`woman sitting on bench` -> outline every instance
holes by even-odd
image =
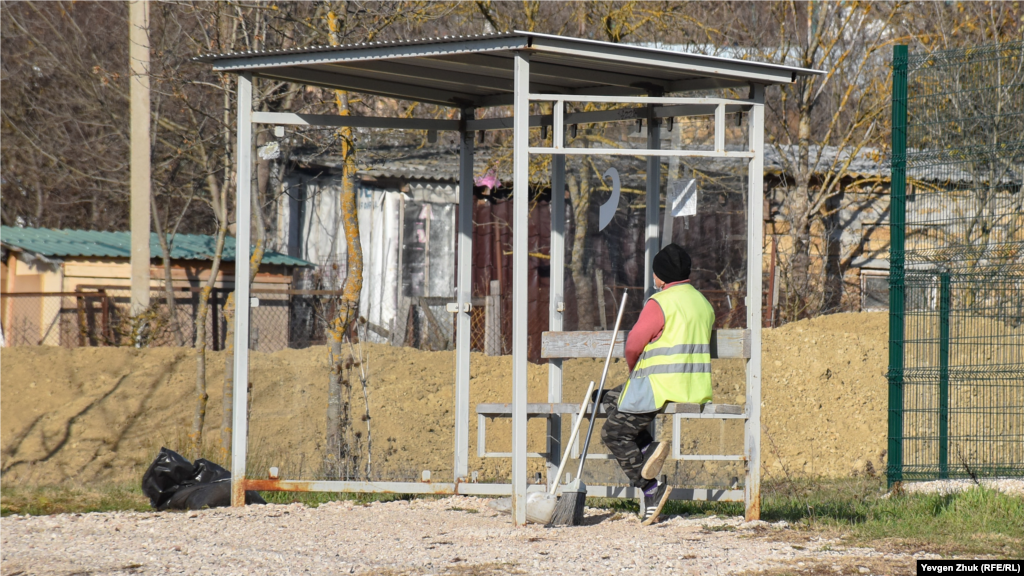
[[[646,303],[637,322],[630,332],[625,347],[625,356],[631,373],[627,383],[607,392],[601,401],[608,418],[602,429],[602,439],[633,485],[641,489],[640,512],[643,526],[656,521],[672,490],[665,480],[658,478],[671,445],[654,441],[648,430],[658,413],[667,402],[704,404],[712,399],[710,341],[715,316],[713,308],[706,298],[689,283],[691,259],[683,248],[672,243],[656,255],[653,262],[654,283],[658,291]]]

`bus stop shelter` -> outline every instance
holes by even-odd
[[[748,520],[760,516],[760,427],[764,109],[765,88],[821,72],[788,66],[528,32],[508,33],[201,56],[217,72],[237,74],[237,243],[250,244],[253,125],[321,126],[457,132],[460,136],[459,205],[455,297],[448,309],[456,315],[454,482],[390,482],[267,480],[247,478],[247,379],[235,377],[232,453],[233,505],[243,505],[245,490],[420,493],[512,496],[514,524],[526,523],[526,492],[544,487],[527,485],[527,418],[561,403],[561,358],[604,355],[590,351],[607,349],[611,334],[588,333],[583,340],[563,331],[565,201],[562,193],[552,193],[549,332],[543,345],[549,350],[549,405],[527,404],[527,276],[530,155],[551,155],[552,191],[565,190],[565,155],[629,155],[647,158],[644,284],[646,297],[653,293],[652,260],[660,247],[659,212],[662,200],[660,161],[661,157],[726,158],[747,162],[746,299],[746,330],[716,331],[713,355],[746,359],[746,403],[742,410],[719,414],[679,407],[673,417],[737,418],[744,420],[744,454],[693,459],[730,459],[745,463],[744,490],[676,489],[673,498],[745,501]],[[512,422],[511,484],[493,484],[468,482],[470,411],[470,336],[474,135],[481,130],[513,130],[513,279],[511,404],[506,411]],[[253,111],[252,84],[256,77],[458,108],[458,120],[320,115]],[[576,125],[640,120],[647,124],[646,148],[580,148],[565,145],[566,132]],[[675,118],[704,116],[714,121],[714,146],[695,149],[668,149],[661,147],[660,125]],[[248,374],[249,315],[236,314],[234,374]],[[746,146],[726,148],[726,113],[748,114]],[[549,471],[558,463],[560,419],[549,416]],[[589,486],[589,496],[633,497],[633,488]],[[551,145],[529,145],[530,127],[549,127]],[[685,95],[726,89],[747,93],[746,99]],[[478,118],[477,110],[512,106],[511,116]],[[610,109],[568,113],[566,105],[590,102]],[[531,103],[550,103],[551,114],[530,115]],[[249,302],[249,285],[239,282],[235,301]],[[248,258],[238,259],[236,277],[248,278]]]

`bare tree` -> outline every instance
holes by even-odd
[[[825,263],[826,278],[821,302],[806,302],[807,295],[813,293],[811,255],[816,245],[811,236],[819,229],[827,253],[833,254],[839,239],[832,219],[840,207],[837,201],[849,166],[866,148],[879,148],[888,132],[887,93],[889,70],[886,49],[901,40],[891,27],[899,12],[891,5],[825,3],[773,4],[755,28],[748,26],[747,19],[737,19],[738,32],[747,37],[763,34],[775,41],[750,49],[760,59],[826,71],[824,76],[801,77],[792,85],[777,87],[767,103],[770,116],[766,132],[767,140],[775,149],[787,177],[782,182],[794,184],[780,193],[781,211],[788,224],[792,247],[788,267],[791,296],[808,312],[835,308],[841,295],[841,271]]]
[[[885,151],[888,134],[888,47],[906,41],[923,50],[1021,38],[1020,7],[1013,3],[982,4],[821,2],[726,3],[720,2],[478,2],[360,2],[256,4],[182,2],[154,4],[152,18],[154,228],[159,232],[164,259],[164,288],[169,306],[175,305],[169,253],[176,233],[201,233],[214,235],[210,275],[203,280],[195,318],[196,402],[190,434],[190,453],[200,453],[206,410],[206,334],[210,297],[220,274],[225,242],[233,220],[235,79],[191,60],[197,54],[404,39],[445,34],[523,29],[619,42],[656,44],[684,50],[791,64],[828,71],[767,92],[769,142],[775,147],[790,187],[779,199],[793,245],[787,265],[798,306],[810,314],[833,307],[843,288],[835,283],[852,257],[833,243],[851,161],[868,150]],[[7,225],[119,230],[128,228],[128,69],[126,37],[106,31],[128,25],[124,3],[0,3],[0,48],[4,55],[0,143],[2,169],[0,219]],[[343,161],[342,203],[347,258],[342,303],[332,323],[332,371],[329,378],[328,439],[330,453],[342,458],[345,403],[342,344],[357,319],[362,276],[354,180],[360,132],[346,129],[335,132],[311,131],[299,134],[320,151],[340,148]],[[256,82],[253,105],[264,110],[445,117],[449,109],[263,80]],[[578,290],[581,326],[594,325],[586,258],[587,219],[596,168],[584,161],[568,179],[576,229],[569,266]],[[256,244],[249,283],[259,268],[278,188],[266,185],[270,165],[259,162],[253,212]],[[225,419],[220,429],[225,457],[230,435],[230,391],[233,375],[225,377]],[[511,134],[488,134],[489,143],[501,150]],[[815,249],[827,253],[827,264],[814,265]],[[544,172],[543,163],[531,162],[531,174]],[[238,246],[236,258],[246,257],[249,247]],[[602,138],[601,132],[584,133],[584,138]],[[256,134],[259,144],[269,141],[266,133]]]
[[[6,225],[58,227],[72,226],[98,229],[127,228],[128,207],[127,123],[118,121],[127,114],[127,39],[105,32],[109,21],[127,23],[127,4],[3,3],[1,40],[4,55],[2,125],[3,198],[2,219]]]

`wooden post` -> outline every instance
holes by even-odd
[[[405,205],[405,198],[404,194],[399,194],[399,209],[397,230],[398,234],[397,279],[397,299],[400,303],[405,293],[403,281],[404,249]],[[402,319],[400,322],[404,329],[405,323]],[[399,312],[401,307],[399,303]]]
[[[110,345],[112,340],[110,332],[109,313],[109,297],[105,290],[99,290],[100,294],[102,294],[102,330],[103,338],[106,342],[107,345]]]
[[[85,307],[84,294],[78,289],[76,289],[76,303],[78,322],[78,345],[83,348],[86,344],[87,322]],[[39,328],[42,329],[42,324]],[[40,339],[40,344],[43,342]]]
[[[440,332],[440,324],[433,312],[428,305],[428,301],[421,297],[417,299],[417,304],[423,312],[427,322],[428,326],[427,338],[432,349],[438,351],[446,350],[448,347],[448,343]]]
[[[399,347],[405,346],[407,339],[408,321],[411,305],[411,298],[405,296],[400,293],[398,297],[398,307],[391,335],[391,345]]]
[[[485,305],[485,330],[484,344],[485,354],[489,356],[501,356],[501,285],[499,280],[491,280],[489,288],[489,294],[486,298]]]
[[[5,345],[10,346],[13,341],[12,336],[14,305],[14,297],[12,296],[16,289],[16,274],[18,263],[18,257],[16,252],[10,251],[7,265],[8,269],[7,284],[4,289],[8,297],[3,305],[3,333]]]
[[[781,268],[776,265],[772,277],[773,287],[771,295],[771,328],[776,327],[777,317],[777,310],[779,303],[779,298],[781,275]],[[777,262],[778,246],[778,238],[773,236],[773,262]]]
[[[430,247],[430,234],[432,215],[432,210],[429,203],[425,203],[421,209],[421,215],[425,212],[424,231],[423,266],[423,295],[427,296],[431,296],[430,291],[430,257],[429,253]]]
[[[768,297],[770,302],[769,306],[765,307],[764,319],[762,325],[768,327],[774,327],[774,306],[777,301],[776,294],[777,287],[776,284],[776,277],[777,237],[773,235],[772,242],[772,250],[769,271],[769,280]]]

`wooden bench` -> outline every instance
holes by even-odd
[[[609,347],[612,331],[591,331],[587,332],[542,332],[541,357],[549,359],[584,358],[605,358]],[[750,333],[749,329],[725,329],[712,331],[711,343],[711,358],[736,358],[749,359],[751,355]],[[624,344],[628,336],[628,331],[619,331],[613,352],[613,357],[624,358]]]
[[[684,455],[680,453],[681,422],[683,418],[718,419],[723,423],[728,419],[744,419],[748,416],[742,406],[722,404],[667,403],[659,413],[672,416],[672,458],[684,460],[746,460],[743,455]],[[557,361],[568,358],[605,358],[611,339],[612,331],[592,331],[588,332],[543,332],[541,344],[541,357]],[[711,358],[750,358],[750,331],[745,329],[729,330],[713,330],[711,341]],[[486,420],[498,418],[512,418],[511,404],[486,403],[477,405],[478,431],[477,453],[479,457],[512,457],[510,452],[487,452],[486,447]],[[573,425],[579,416],[579,403],[528,403],[527,408],[527,419],[569,415]],[[619,332],[613,351],[613,357],[624,357],[624,345],[629,332]],[[552,461],[561,456],[544,453],[528,453],[528,457],[542,457]],[[609,454],[588,454],[587,459],[609,459]],[[579,439],[577,438],[571,454],[573,458],[579,458]],[[599,408],[598,417],[604,416],[604,408]],[[585,416],[590,416],[590,409]]]

